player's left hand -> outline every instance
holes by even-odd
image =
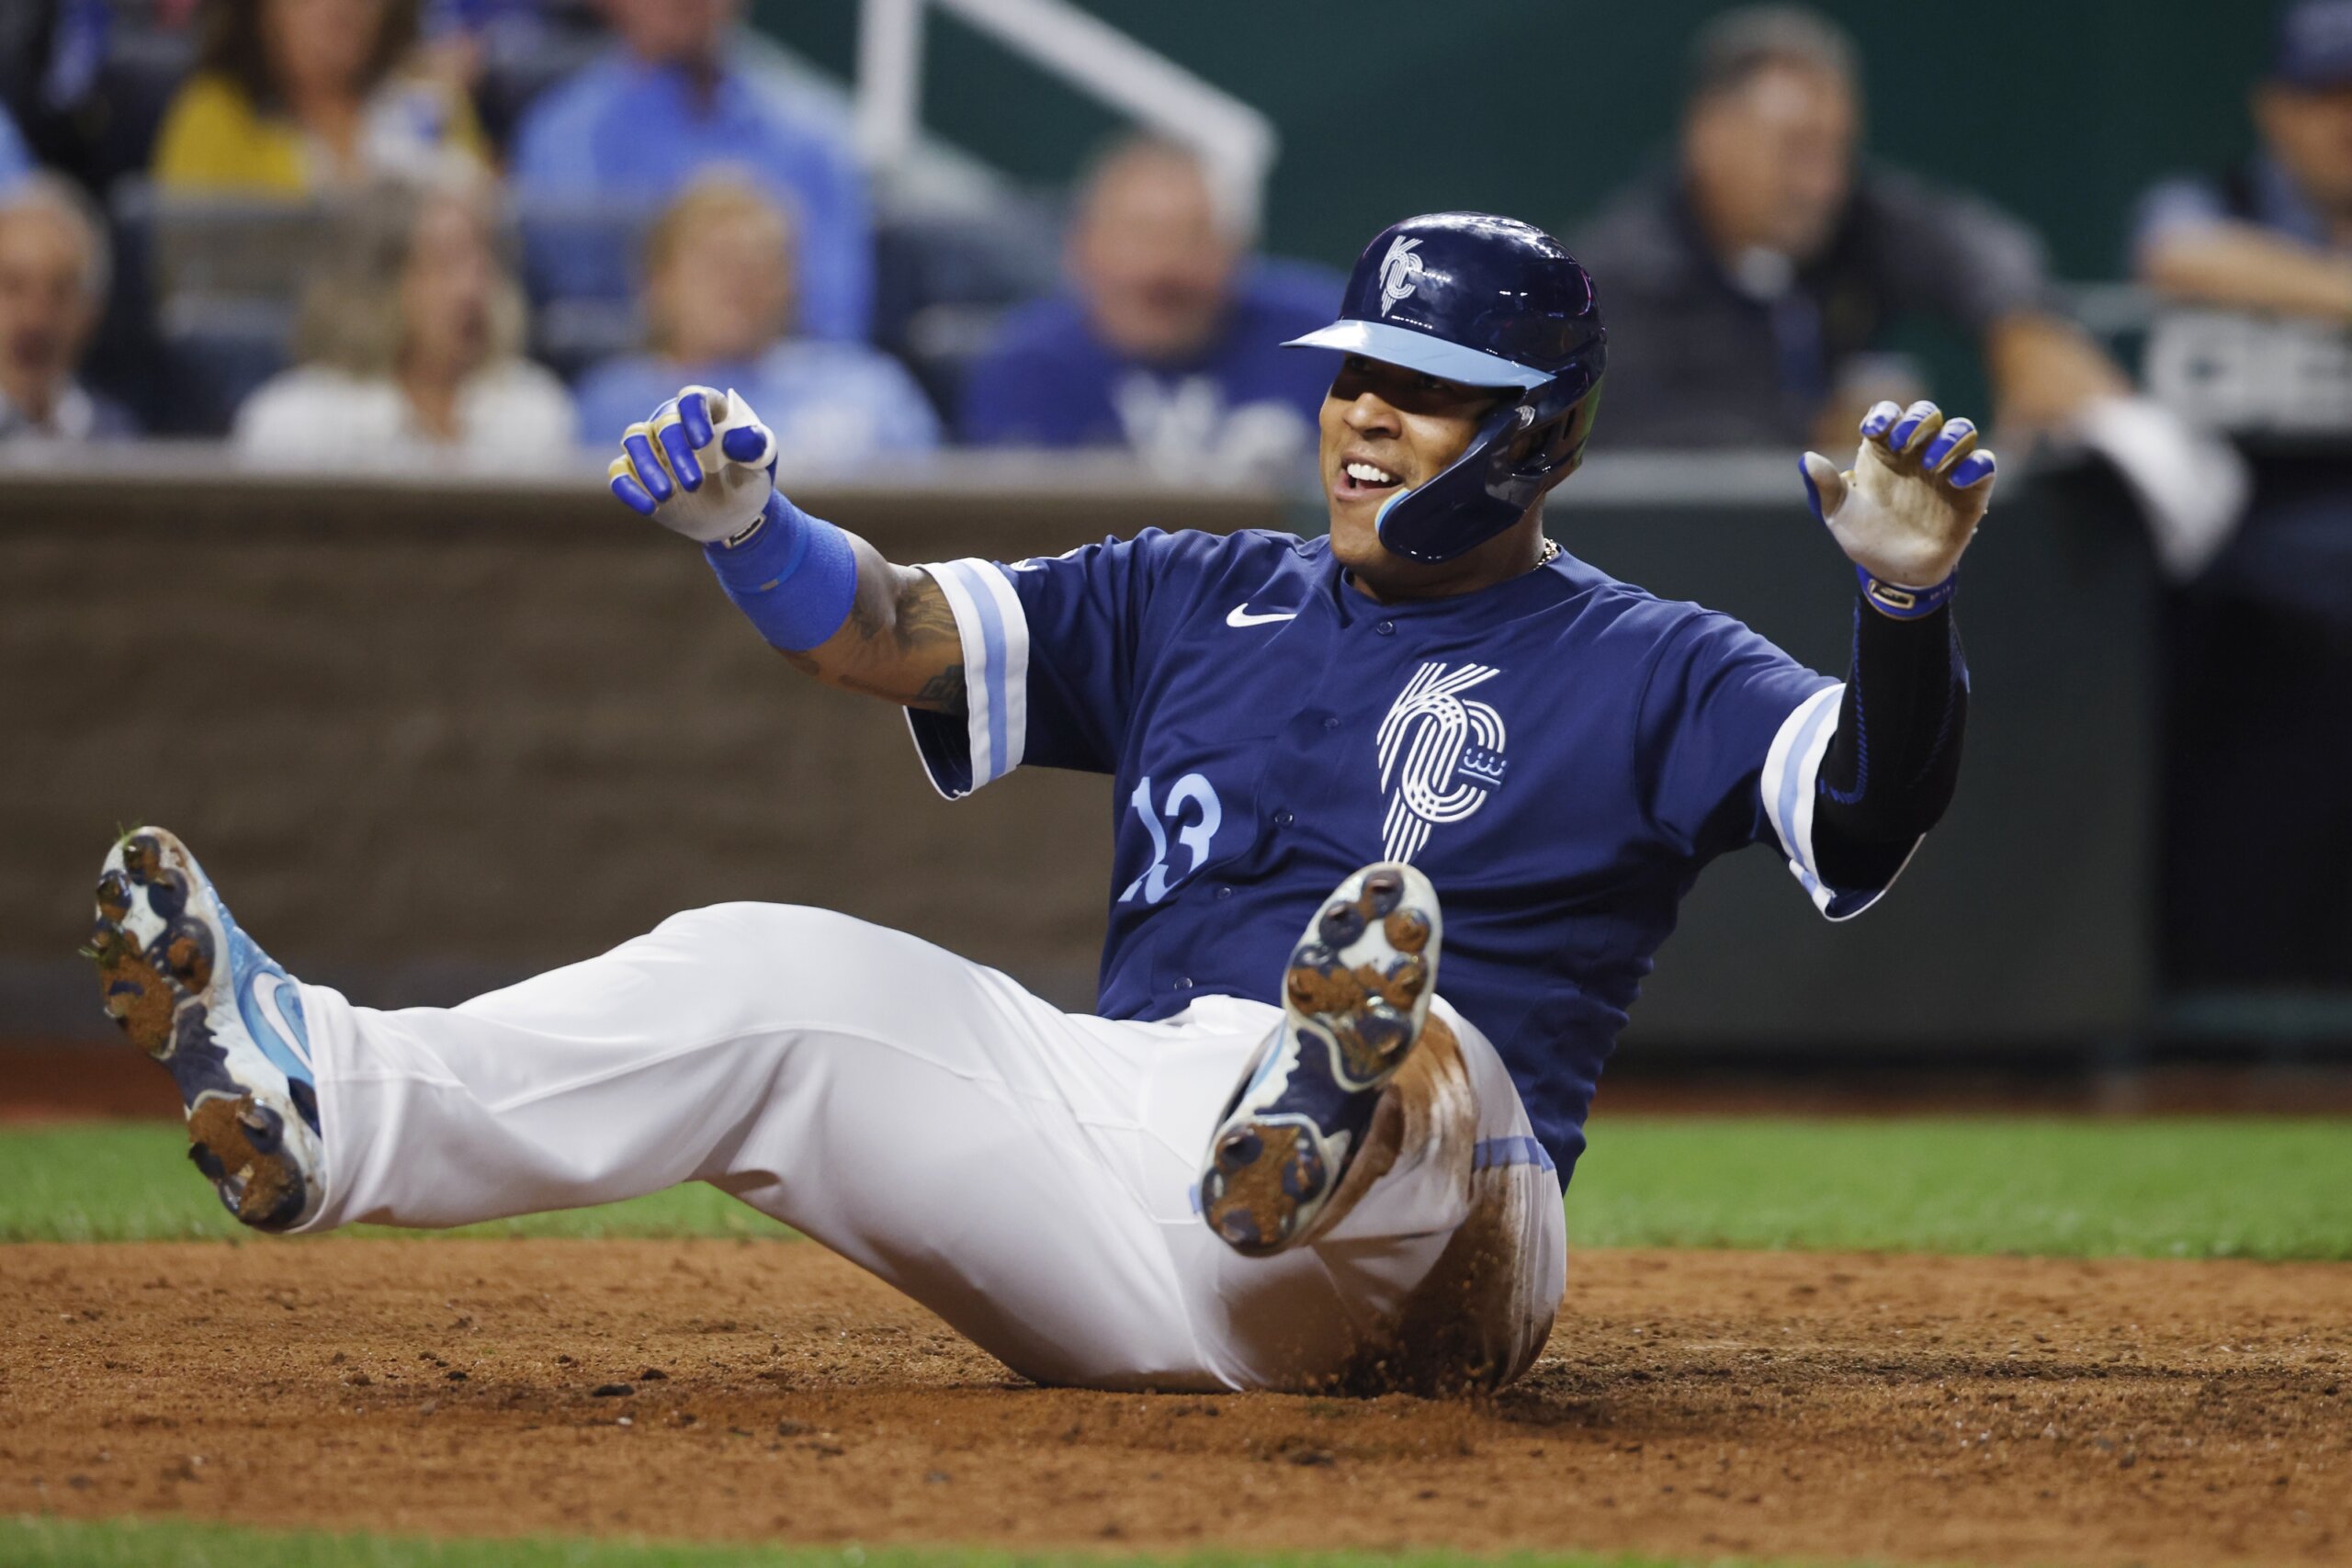
[[[1947,419],[1936,404],[1922,400],[1904,410],[1890,400],[1874,405],[1860,424],[1861,441],[1853,468],[1843,471],[1819,453],[1806,452],[1801,462],[1814,511],[1851,560],[1881,582],[1917,589],[1936,587],[1951,575],[1989,504],[1997,467],[1993,452],[1979,449],[1977,427],[1966,418]]]

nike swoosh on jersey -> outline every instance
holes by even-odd
[[[1299,612],[1287,612],[1250,614],[1246,601],[1229,612],[1226,619],[1228,626],[1239,628],[1295,619]]]

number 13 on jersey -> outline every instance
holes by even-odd
[[[1123,903],[1140,897],[1148,904],[1157,904],[1168,895],[1171,874],[1168,827],[1175,828],[1175,844],[1191,857],[1177,879],[1190,876],[1206,863],[1214,839],[1222,823],[1222,806],[1214,788],[1202,773],[1193,773],[1181,777],[1167,792],[1163,809],[1154,807],[1152,778],[1140,778],[1128,802],[1149,836],[1153,857],[1146,871],[1127,886],[1118,900]]]

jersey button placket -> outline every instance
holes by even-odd
[[[1285,829],[1291,826],[1295,819],[1294,812],[1286,808],[1277,810],[1272,814],[1272,820],[1274,826],[1279,829]]]

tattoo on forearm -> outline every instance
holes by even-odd
[[[910,707],[921,708],[960,718],[967,713],[967,690],[963,667],[959,664],[929,679],[921,690],[910,695],[902,689],[869,682],[849,674],[836,674],[827,678],[831,683],[849,692],[877,697]]]
[[[959,662],[930,679],[916,694],[909,705],[925,708],[951,716],[962,717],[969,712],[964,666]]]
[[[899,572],[877,562],[878,570],[863,574],[845,630],[850,636],[831,653],[786,654],[795,668],[843,689],[953,716],[964,716],[968,710],[965,669],[960,660],[961,635],[953,608],[935,579],[922,571]]]
[[[927,573],[920,573],[901,588],[896,603],[895,634],[900,648],[909,649],[943,641],[960,643],[960,634],[953,610],[937,581]]]

